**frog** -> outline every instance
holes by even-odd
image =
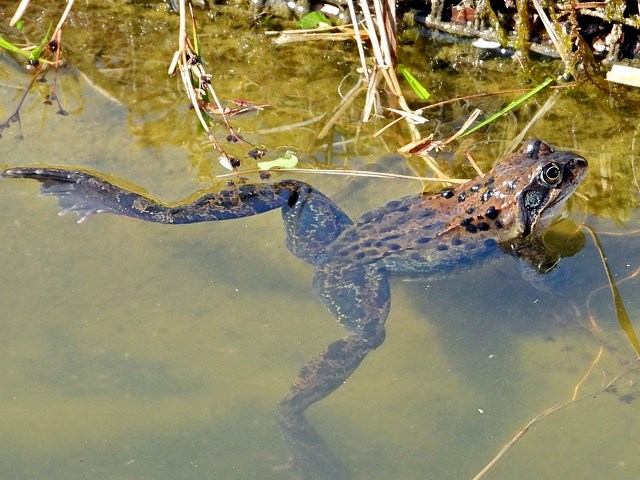
[[[268,182],[239,184],[219,191],[203,190],[175,203],[165,203],[141,189],[98,173],[84,170],[35,166],[11,166],[0,173],[0,177],[33,179],[41,183],[41,195],[57,197],[61,214],[76,213],[79,224],[98,213],[108,213],[164,224],[186,224],[243,218],[281,209],[286,247],[297,257],[313,266],[313,292],[347,332],[344,337],[334,341],[311,358],[302,368],[277,408],[276,419],[291,453],[291,464],[303,478],[349,478],[349,471],[334,454],[305,415],[308,408],[337,390],[359,366],[368,354],[382,345],[386,335],[385,327],[391,304],[390,281],[394,278],[433,278],[480,266],[507,253],[526,267],[543,275],[554,269],[559,260],[558,255],[548,252],[541,240],[543,234],[585,177],[588,169],[588,161],[577,153],[557,150],[545,141],[533,137],[486,173],[456,187],[429,194],[419,193],[394,200],[353,220],[327,196],[306,182],[290,179]]]

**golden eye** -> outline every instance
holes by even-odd
[[[555,163],[549,163],[543,167],[541,174],[541,179],[544,184],[551,186],[557,184],[561,181],[561,169],[559,165]]]

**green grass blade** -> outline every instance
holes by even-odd
[[[404,65],[400,64],[398,67],[400,71],[416,95],[420,100],[426,101],[430,97],[430,93],[426,89],[409,71]]]
[[[516,100],[512,102],[504,108],[481,123],[473,128],[460,135],[458,138],[462,138],[476,131],[485,126],[506,113],[513,109],[533,96],[553,82],[553,78],[547,77],[542,83],[527,93]]]
[[[38,46],[33,50],[29,54],[29,59],[34,60],[39,60],[41,56],[43,50],[48,43],[50,38],[50,34],[52,29],[52,24],[50,23],[48,30],[46,34]]]
[[[0,37],[0,48],[4,49],[11,52],[24,56],[24,57],[29,58],[30,56],[29,52],[27,52],[12,44],[6,40],[4,38]]]
[[[24,57],[31,60],[39,60],[43,51],[45,47],[48,43],[50,39],[50,35],[52,28],[52,24],[50,24],[47,33],[41,41],[39,45],[33,50],[29,51],[24,50],[14,45],[8,41],[1,37],[0,38],[0,48],[4,49],[11,52],[15,53]]]

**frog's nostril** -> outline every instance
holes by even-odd
[[[572,162],[574,166],[579,167],[586,167],[589,165],[588,164],[587,160],[581,157],[575,157],[577,158],[573,158],[571,162]]]

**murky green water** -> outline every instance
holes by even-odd
[[[10,479],[288,479],[287,454],[272,414],[303,362],[344,333],[311,293],[311,269],[285,250],[279,213],[222,223],[169,227],[105,215],[77,225],[71,216],[59,218],[53,199],[38,199],[35,183],[2,181],[0,185],[0,477]],[[551,295],[525,283],[512,263],[437,282],[395,282],[387,340],[337,392],[310,410],[309,416],[357,479],[471,479],[533,417],[570,397],[603,345],[603,354],[579,392],[596,392],[635,356],[619,328],[597,251],[589,238],[585,249],[563,262],[569,276]],[[42,163],[90,168],[125,178],[170,201],[207,186],[206,177],[225,173],[202,135],[176,80],[165,76],[176,43],[177,17],[128,4],[117,14],[97,5],[79,6],[64,36],[71,66],[58,74],[58,95],[70,115],[63,118],[41,102],[51,83],[38,85],[21,112],[22,141],[15,124],[0,138],[0,164]],[[341,120],[330,139],[314,139],[323,122],[274,132],[276,128],[329,114],[337,104],[340,81],[355,70],[357,61],[352,44],[320,43],[273,47],[261,29],[242,29],[240,9],[201,16],[203,48],[220,97],[272,104],[274,108],[234,121],[246,138],[271,150],[295,147],[306,166],[365,168],[409,139],[400,125],[374,140],[368,135],[387,123],[383,120],[357,134],[358,105]],[[493,126],[435,157],[444,169],[471,175],[461,154],[468,150],[486,168],[548,100],[554,104],[527,132],[585,156],[590,160],[590,176],[567,213],[573,222],[589,224],[599,232],[610,266],[619,282],[640,268],[637,198],[637,97],[615,98],[587,86],[540,96]],[[598,478],[637,479],[640,473],[636,431],[640,428],[637,369],[616,382],[617,390],[572,405],[537,423],[485,478]],[[450,57],[451,53],[421,42],[404,48],[403,59],[439,101],[455,96],[530,85],[508,59],[482,61],[470,48],[458,53],[458,70],[434,69],[433,56]],[[395,197],[420,190],[421,184],[409,181],[299,175],[328,194],[354,216]],[[0,113],[8,117],[30,77],[4,53],[0,58]],[[477,106],[492,114],[514,97],[501,97],[464,103],[435,112],[427,128],[446,134]],[[640,330],[638,280],[621,282],[620,291],[636,330]],[[373,166],[386,171],[406,172],[408,162],[395,156]],[[534,67],[536,78],[554,74],[558,65],[548,62]],[[4,4],[0,16],[3,25],[15,7]],[[231,152],[245,159],[246,146],[230,145]],[[428,172],[418,158],[408,164],[419,173]],[[26,25],[32,39],[46,27]],[[2,26],[2,36],[20,37]]]

